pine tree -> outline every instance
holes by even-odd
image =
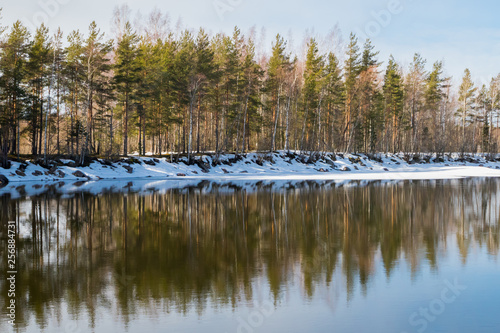
[[[185,30],[180,40],[175,54],[172,79],[174,94],[174,102],[178,126],[177,127],[177,143],[178,151],[186,152],[186,137],[189,126],[189,104],[190,100],[189,91],[191,74],[195,69],[195,41],[190,31]]]
[[[491,103],[489,99],[490,95],[487,87],[483,84],[481,88],[478,92],[476,99],[476,103],[479,112],[475,114],[474,120],[476,124],[479,120],[482,124],[481,137],[481,142],[482,152],[490,152],[490,128],[489,115],[491,111]]]
[[[232,36],[223,38],[223,51],[222,78],[221,86],[222,92],[224,120],[225,132],[224,147],[227,152],[229,145],[234,143],[234,138],[238,136],[238,125],[242,116],[242,93],[241,68],[243,37],[239,28],[235,27]]]
[[[372,44],[371,40],[367,39],[363,47],[363,50],[361,58],[360,68],[360,72],[368,71],[370,69],[374,67],[377,67],[381,64],[377,61],[376,57],[379,55],[379,51],[375,52],[374,50],[375,48]]]
[[[84,67],[84,85],[86,88],[86,106],[87,120],[85,145],[81,153],[81,163],[83,163],[85,154],[89,154],[95,152],[94,141],[94,121],[93,117],[95,106],[95,99],[97,94],[105,89],[107,81],[107,76],[111,68],[108,56],[112,49],[112,42],[104,40],[104,33],[101,33],[94,21],[89,25],[89,34],[83,46],[82,60]]]
[[[167,40],[157,43],[153,51],[152,60],[149,65],[151,66],[150,71],[154,76],[153,90],[153,94],[155,101],[155,120],[154,124],[157,137],[157,151],[161,156],[164,141],[168,144],[168,134],[172,124],[175,120],[172,107],[174,91],[175,90],[173,76],[175,72],[174,69],[175,62],[174,61],[176,49],[176,44],[171,35]]]
[[[343,127],[342,117],[344,106],[344,85],[342,78],[341,69],[337,58],[334,53],[330,52],[327,57],[328,61],[325,67],[325,102],[327,106],[327,111],[329,127],[328,131],[330,135],[329,141],[330,143],[330,149],[333,151],[336,147],[340,147],[341,142],[336,142],[335,138],[340,136],[339,128]]]
[[[30,93],[31,104],[28,110],[28,116],[32,140],[32,154],[35,156],[41,154],[43,133],[44,126],[47,126],[46,121],[44,122],[46,112],[50,113],[51,110],[44,105],[45,99],[45,88],[49,87],[49,82],[51,74],[50,65],[52,64],[51,53],[51,46],[49,38],[49,29],[42,24],[36,31],[33,42],[29,50],[29,60],[27,65],[29,78]]]
[[[312,148],[312,142],[309,142],[308,136],[310,135],[313,141],[316,134],[318,141],[321,135],[321,105],[323,101],[324,89],[324,62],[323,57],[319,54],[318,45],[315,39],[311,38],[308,43],[308,48],[305,65],[303,93],[304,101],[303,103],[304,107],[303,124],[301,140],[301,151],[306,147],[304,145],[307,141],[309,144],[309,148]],[[315,133],[316,129],[315,124],[318,124],[318,132]],[[317,148],[319,149],[319,143]]]
[[[130,110],[134,100],[138,81],[139,82],[141,69],[137,60],[139,51],[138,45],[139,39],[136,33],[132,28],[131,24],[128,21],[125,25],[125,29],[122,37],[119,41],[115,53],[115,63],[113,67],[114,71],[114,81],[117,91],[121,96],[121,100],[123,104],[123,114],[124,118],[123,123],[123,150],[124,156],[127,156],[129,147],[128,143]]]
[[[223,34],[219,33],[212,39],[211,47],[214,54],[214,76],[211,85],[211,89],[209,89],[209,97],[211,104],[211,110],[214,121],[212,135],[207,134],[209,144],[212,143],[215,149],[217,159],[220,149],[221,118],[222,110],[222,85],[224,73],[224,59]]]
[[[426,74],[425,67],[426,61],[417,53],[416,53],[410,66],[409,72],[406,78],[404,87],[407,107],[409,111],[410,125],[412,133],[411,138],[411,146],[410,150],[414,153],[417,149],[418,145],[418,125],[419,127],[418,117],[424,105],[425,83]]]
[[[462,127],[462,152],[466,151],[465,150],[466,140],[466,123],[468,118],[472,116],[472,112],[474,107],[474,102],[475,94],[477,90],[474,86],[471,76],[470,70],[466,68],[459,90],[459,102],[462,102],[458,112],[461,119]]]
[[[278,34],[273,45],[271,57],[268,64],[267,73],[267,79],[265,83],[265,91],[267,95],[266,107],[267,115],[266,114],[267,121],[266,122],[269,127],[271,135],[270,146],[270,150],[273,151],[276,149],[276,139],[278,127],[278,123],[283,96],[283,86],[285,81],[286,73],[290,63],[289,55],[285,53],[286,43],[284,39]]]
[[[63,32],[59,28],[53,37],[53,66],[52,71],[54,75],[54,81],[56,112],[56,150],[58,155],[62,154],[61,153],[60,134],[61,122],[61,101],[63,85],[63,77],[64,61],[66,56],[65,52],[63,48]]]
[[[423,128],[424,149],[429,150],[437,147],[431,147],[432,142],[430,137],[432,128],[435,127],[433,144],[437,144],[439,135],[437,131],[436,127],[440,127],[442,120],[438,116],[440,112],[440,108],[444,95],[443,90],[445,87],[444,81],[445,83],[446,79],[442,77],[443,71],[443,63],[439,61],[434,63],[432,71],[428,75],[426,79],[425,96],[425,110],[426,114],[425,124]]]
[[[244,48],[244,58],[242,66],[242,83],[244,92],[243,95],[244,104],[243,111],[243,120],[241,152],[244,154],[249,146],[248,139],[253,131],[255,132],[259,130],[258,125],[261,121],[261,117],[258,113],[258,108],[260,105],[259,90],[263,73],[262,68],[255,62],[255,47],[253,42],[250,38]]]
[[[374,52],[374,47],[368,39],[364,45],[362,54],[358,87],[358,94],[359,114],[354,125],[355,127],[354,146],[357,151],[362,150],[367,151],[370,145],[370,150],[374,150],[374,146],[376,141],[376,137],[375,133],[378,129],[379,122],[379,111],[376,98],[379,94],[378,89],[379,84],[378,79],[379,73],[378,68],[380,65],[376,58],[379,52]]]
[[[81,105],[83,101],[84,91],[83,83],[85,79],[84,65],[83,60],[83,35],[78,31],[73,31],[68,36],[68,45],[65,50],[66,57],[63,72],[63,81],[66,94],[63,98],[63,102],[67,105],[69,105],[70,113],[69,125],[67,131],[67,150],[69,154],[76,155],[80,150],[80,140],[84,135],[85,131],[79,113]]]
[[[189,130],[188,153],[188,160],[191,159],[193,135],[193,116],[195,104],[198,103],[198,111],[201,106],[201,99],[204,95],[206,91],[206,86],[208,82],[213,76],[214,71],[213,64],[213,60],[214,56],[213,52],[210,48],[208,36],[203,29],[200,29],[194,46],[192,64],[188,74],[188,81],[189,111]],[[198,125],[200,116],[198,112]],[[199,126],[197,132],[199,136]]]
[[[287,99],[285,111],[285,142],[284,149],[289,152],[290,146],[290,135],[293,128],[291,125],[291,119],[295,117],[292,112],[292,104],[294,103],[297,109],[298,100],[300,95],[300,88],[298,61],[297,56],[290,64],[290,69],[287,76],[287,94],[286,99]]]
[[[500,74],[496,77],[492,78],[489,88],[488,93],[489,91],[489,99],[491,104],[490,107],[491,112],[490,113],[490,123],[491,129],[489,133],[490,135],[489,141],[492,143],[492,135],[493,129],[495,126],[497,134],[499,129],[500,105]],[[498,138],[498,134],[492,150],[492,151],[497,152]],[[496,127],[493,120],[493,119],[494,115],[496,120]]]
[[[156,78],[153,73],[155,70],[161,74],[161,69],[157,68],[158,64],[154,62],[160,61],[154,54],[154,46],[152,40],[142,37],[138,47],[138,57],[136,60],[140,69],[136,95],[137,114],[138,122],[137,120],[138,132],[138,145],[139,155],[146,155],[146,134],[148,130],[148,127],[153,125],[152,123],[148,123],[147,119],[151,118],[151,111],[154,107],[150,100],[155,96],[154,87]]]
[[[386,115],[387,119],[392,118],[392,152],[396,153],[398,146],[398,138],[399,124],[403,107],[403,92],[402,81],[400,73],[400,70],[393,57],[391,56],[386,70],[383,89],[384,93],[386,109]]]
[[[23,110],[27,102],[26,98],[28,94],[25,84],[27,76],[27,68],[29,45],[29,33],[19,20],[13,24],[5,39],[1,44],[0,69],[0,130],[0,165],[7,166],[7,156],[9,152],[20,154],[20,124]]]
[[[345,64],[344,65],[344,81],[345,103],[344,122],[342,130],[343,137],[344,151],[348,151],[351,149],[352,141],[354,134],[354,126],[357,108],[356,102],[356,98],[358,85],[357,85],[361,67],[358,40],[355,34],[351,33],[350,37],[350,41],[347,48]]]

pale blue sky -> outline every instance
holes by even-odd
[[[213,32],[221,31],[230,32],[236,24],[244,31],[253,26],[266,27],[268,41],[278,32],[286,36],[292,31],[296,45],[301,43],[306,30],[325,35],[338,23],[346,40],[350,31],[371,36],[377,49],[381,51],[380,59],[385,61],[391,53],[403,66],[410,62],[414,52],[420,52],[430,65],[437,60],[445,60],[446,72],[458,81],[466,67],[470,68],[477,82],[488,82],[490,78],[500,72],[500,2],[492,0],[484,0],[479,3],[462,0],[355,0],[343,1],[311,0],[307,1],[295,0],[282,1],[258,0],[147,0],[135,1],[126,1],[133,11],[140,10],[145,14],[155,7],[169,13],[174,25],[180,16],[185,26],[192,28],[204,27]],[[113,8],[125,2],[117,0],[8,0],[0,3],[3,8],[3,24],[9,24],[21,17],[28,26],[35,16],[43,18],[52,30],[61,26],[66,33],[73,29],[86,30],[90,21],[95,20],[104,31],[109,31]],[[376,13],[391,13],[390,15],[380,15],[377,22]]]

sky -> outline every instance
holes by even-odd
[[[114,8],[126,3],[134,13],[140,10],[144,17],[155,7],[169,14],[173,28],[180,18],[184,27],[196,29],[202,27],[214,33],[220,31],[230,33],[236,25],[244,32],[255,26],[259,32],[265,27],[265,49],[270,50],[273,36],[279,33],[292,41],[298,51],[304,38],[309,35],[325,37],[337,24],[346,42],[350,32],[355,32],[362,41],[369,36],[380,53],[379,58],[386,65],[391,53],[402,66],[408,66],[417,51],[428,61],[427,68],[431,70],[432,62],[444,60],[446,74],[453,77],[455,82],[459,82],[465,68],[469,68],[477,84],[488,84],[491,78],[500,72],[500,2],[493,0],[477,2],[461,0],[328,0],[273,0],[131,0],[127,1],[111,0],[0,0],[0,6],[3,10],[1,25],[9,25],[19,19],[30,28],[43,22],[53,31],[59,27],[66,33],[77,28],[85,33],[90,22],[95,20],[99,27],[111,36],[111,20]]]

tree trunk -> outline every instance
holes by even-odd
[[[195,90],[191,92],[189,110],[189,126],[188,147],[188,163],[190,163],[191,159],[192,141],[193,133],[193,108],[197,93],[196,88]]]
[[[277,129],[278,119],[279,119],[280,105],[281,85],[278,92],[277,100],[277,104],[275,113],[274,126],[274,130],[273,128],[271,147],[271,152],[276,150],[275,142]]]
[[[123,149],[124,153],[124,156],[128,156],[128,117],[129,101],[129,97],[128,90],[125,94],[125,112],[124,131],[124,145]]]
[[[43,88],[40,87],[39,93],[40,107],[39,129],[38,144],[38,155],[41,155],[42,143],[42,136],[43,116]]]
[[[245,143],[246,135],[247,117],[248,106],[249,96],[250,92],[247,92],[247,94],[245,104],[243,119],[243,124],[242,143],[242,151],[241,149],[242,154],[245,154]],[[249,84],[250,86],[250,83]]]
[[[114,136],[113,127],[113,111],[111,107],[110,110],[110,143],[109,154],[107,155],[111,156],[113,153],[113,134]]]
[[[143,107],[142,114],[143,121],[142,128],[142,140],[143,156],[147,155],[146,154],[146,121],[145,110]]]
[[[198,97],[197,114],[197,153],[200,153],[200,126],[201,108],[201,95],[200,93]]]

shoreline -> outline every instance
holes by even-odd
[[[226,181],[287,180],[291,181],[310,180],[408,180],[431,179],[451,179],[475,177],[500,177],[500,159],[488,159],[484,156],[478,155],[461,158],[455,153],[440,158],[430,155],[410,159],[402,154],[336,154],[330,153],[314,156],[283,152],[269,154],[250,153],[244,156],[222,155],[217,163],[208,154],[197,158],[190,165],[186,158],[182,158],[176,163],[171,163],[168,158],[139,157],[135,156],[113,162],[103,159],[96,159],[85,167],[76,167],[73,161],[65,159],[50,161],[46,167],[30,162],[13,162],[9,169],[0,168],[0,176],[9,182],[3,186],[14,183],[30,183],[47,184],[71,181],[93,181],[104,180],[108,181],[171,180]]]

